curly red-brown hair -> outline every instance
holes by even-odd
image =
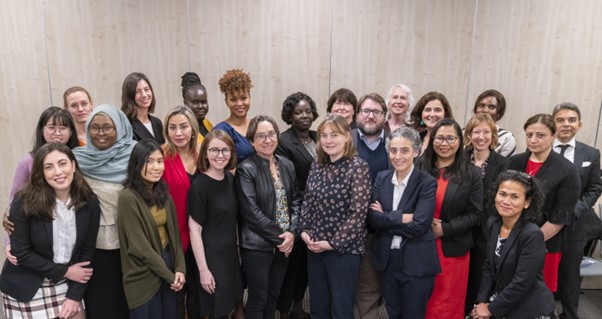
[[[242,69],[234,69],[226,71],[226,72],[219,81],[220,91],[225,94],[241,91],[246,92],[250,92],[250,90],[253,86],[252,81],[249,74],[244,72]]]

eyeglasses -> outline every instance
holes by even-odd
[[[380,117],[384,115],[384,111],[375,109],[361,109],[359,112],[364,116],[369,116],[371,112],[375,117]]]
[[[254,138],[260,141],[265,141],[269,138],[270,140],[274,140],[276,138],[277,134],[275,131],[271,131],[266,134],[267,133],[259,133],[254,136]]]
[[[70,130],[70,128],[66,126],[58,125],[47,125],[45,126],[44,127],[44,131],[47,133],[51,134],[57,132],[61,134],[65,134],[69,132]]]
[[[105,134],[110,134],[114,132],[115,128],[116,127],[112,126],[106,125],[106,126],[99,127],[101,126],[90,126],[89,128],[89,132],[92,134],[98,134],[102,131]]]
[[[434,138],[434,142],[437,144],[443,144],[443,142],[446,142],[451,145],[452,144],[457,140],[460,138],[456,136],[437,136]]]
[[[212,156],[218,156],[220,152],[223,156],[228,156],[231,154],[231,150],[230,148],[226,148],[220,149],[215,147],[207,150],[208,154]]]

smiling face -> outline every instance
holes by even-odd
[[[275,129],[271,123],[266,121],[263,121],[258,123],[253,140],[251,143],[253,146],[257,154],[265,158],[271,158],[275,151],[278,144],[278,137]]]
[[[556,137],[559,141],[563,143],[567,143],[576,136],[582,127],[582,123],[579,119],[579,114],[575,111],[567,109],[560,109],[554,116],[554,120],[556,128]]]
[[[103,114],[96,114],[90,122],[88,131],[90,136],[92,145],[101,150],[105,150],[111,147],[116,143],[117,135],[115,125],[111,119],[107,116]]]
[[[57,118],[49,118],[45,125],[42,129],[43,129],[43,136],[46,143],[57,142],[61,143],[66,145],[68,143],[69,139],[73,133],[67,125],[58,123]]]
[[[150,108],[152,101],[153,97],[153,93],[148,84],[145,80],[142,79],[138,81],[136,88],[135,99],[136,107],[146,109]]]
[[[555,137],[551,131],[549,127],[541,123],[533,123],[527,127],[525,131],[526,137],[527,147],[533,154],[537,156],[545,153],[550,151]]]
[[[336,100],[331,109],[331,113],[343,117],[350,124],[353,120],[354,112],[353,105],[350,103],[345,101],[337,100]]]
[[[398,176],[405,176],[412,167],[414,159],[418,156],[418,154],[413,147],[412,142],[408,138],[404,137],[396,137],[391,139],[389,143],[389,152],[388,154],[391,165],[396,171]]]
[[[291,125],[295,130],[300,131],[306,131],[310,129],[313,121],[314,120],[313,115],[310,104],[305,100],[300,100],[294,107],[291,117]]]
[[[475,126],[470,135],[470,140],[471,144],[475,150],[480,151],[488,151],[492,141],[492,132],[490,126],[485,122],[483,122],[476,126]]]
[[[320,146],[324,152],[328,155],[332,163],[333,162],[343,157],[345,150],[346,144],[350,142],[350,134],[341,133],[333,130],[331,125],[325,125],[323,131],[319,135]]]
[[[524,210],[529,207],[530,201],[526,199],[525,189],[524,185],[519,182],[512,180],[508,180],[501,183],[498,188],[495,198],[495,206],[500,216],[509,219],[518,219]]]
[[[401,115],[405,113],[408,109],[409,103],[406,92],[402,88],[397,86],[393,89],[388,105],[390,112],[394,115]]]
[[[175,114],[169,118],[167,123],[168,129],[168,138],[171,144],[172,144],[178,149],[183,149],[190,146],[192,135],[193,130],[191,124],[186,116],[182,114]]]
[[[430,100],[425,106],[422,113],[422,119],[426,126],[429,130],[433,128],[437,122],[445,117],[445,112],[444,107],[441,101],[437,100]]]
[[[205,155],[209,163],[209,168],[216,170],[224,170],[227,166],[230,160],[232,155],[231,150],[226,143],[218,138],[213,138],[207,146],[207,151]]]
[[[248,91],[236,91],[234,92],[230,92],[226,93],[226,103],[230,111],[232,116],[240,118],[246,118],[248,112],[250,108],[251,99],[250,95]]]
[[[200,88],[191,91],[187,93],[184,99],[184,104],[192,110],[196,117],[198,121],[204,120],[209,108],[207,95],[206,91]]]
[[[87,119],[91,112],[93,106],[89,99],[87,94],[82,91],[76,91],[65,97],[66,101],[67,109],[73,118],[74,122],[79,123],[86,123]]]
[[[460,144],[459,136],[457,135],[456,131],[453,126],[442,126],[433,134],[433,148],[439,160],[446,161],[453,160],[459,148]],[[449,142],[448,140],[452,140],[453,138],[453,142]]]
[[[43,160],[43,168],[45,180],[53,189],[57,195],[57,197],[61,197],[64,195],[68,196],[76,167],[75,162],[71,161],[66,154],[55,150],[46,155]]]
[[[160,181],[164,171],[164,159],[162,154],[158,149],[149,155],[146,163],[143,167],[141,171],[141,176],[146,182],[153,183]]]
[[[368,136],[375,136],[380,134],[384,128],[385,122],[385,115],[383,109],[379,103],[370,99],[367,99],[363,101],[357,116],[357,124],[358,128],[362,131],[362,133]],[[377,116],[374,112],[381,113]],[[366,115],[364,113],[366,112],[370,112]]]

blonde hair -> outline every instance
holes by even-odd
[[[189,108],[185,106],[177,106],[169,111],[166,116],[164,122],[163,129],[166,142],[163,147],[164,151],[166,157],[173,157],[177,152],[176,148],[173,144],[169,136],[169,122],[170,118],[176,115],[183,115],[187,118],[190,123],[192,130],[191,139],[189,142],[189,152],[196,157],[198,154],[197,146],[198,140],[199,128],[197,120],[195,116]]]
[[[491,131],[492,136],[491,143],[489,147],[492,150],[494,150],[498,144],[498,135],[497,128],[494,121],[490,115],[486,113],[476,114],[469,120],[464,130],[464,147],[468,146],[472,144],[472,142],[470,137],[475,127],[485,122],[489,127]]]
[[[340,116],[331,114],[327,116],[319,125],[317,129],[318,139],[317,148],[317,163],[327,163],[329,159],[329,155],[324,152],[321,144],[321,140],[320,136],[322,132],[323,133],[327,126],[331,128],[335,132],[346,135],[348,137],[348,141],[346,142],[344,150],[343,157],[350,158],[357,156],[357,152],[353,144],[350,126],[344,118]]]

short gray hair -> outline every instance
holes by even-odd
[[[422,141],[418,132],[414,129],[407,126],[403,126],[390,133],[388,137],[386,143],[386,148],[388,153],[390,150],[390,141],[395,138],[402,137],[408,139],[411,143],[415,151],[420,154],[421,149],[422,145]]]

